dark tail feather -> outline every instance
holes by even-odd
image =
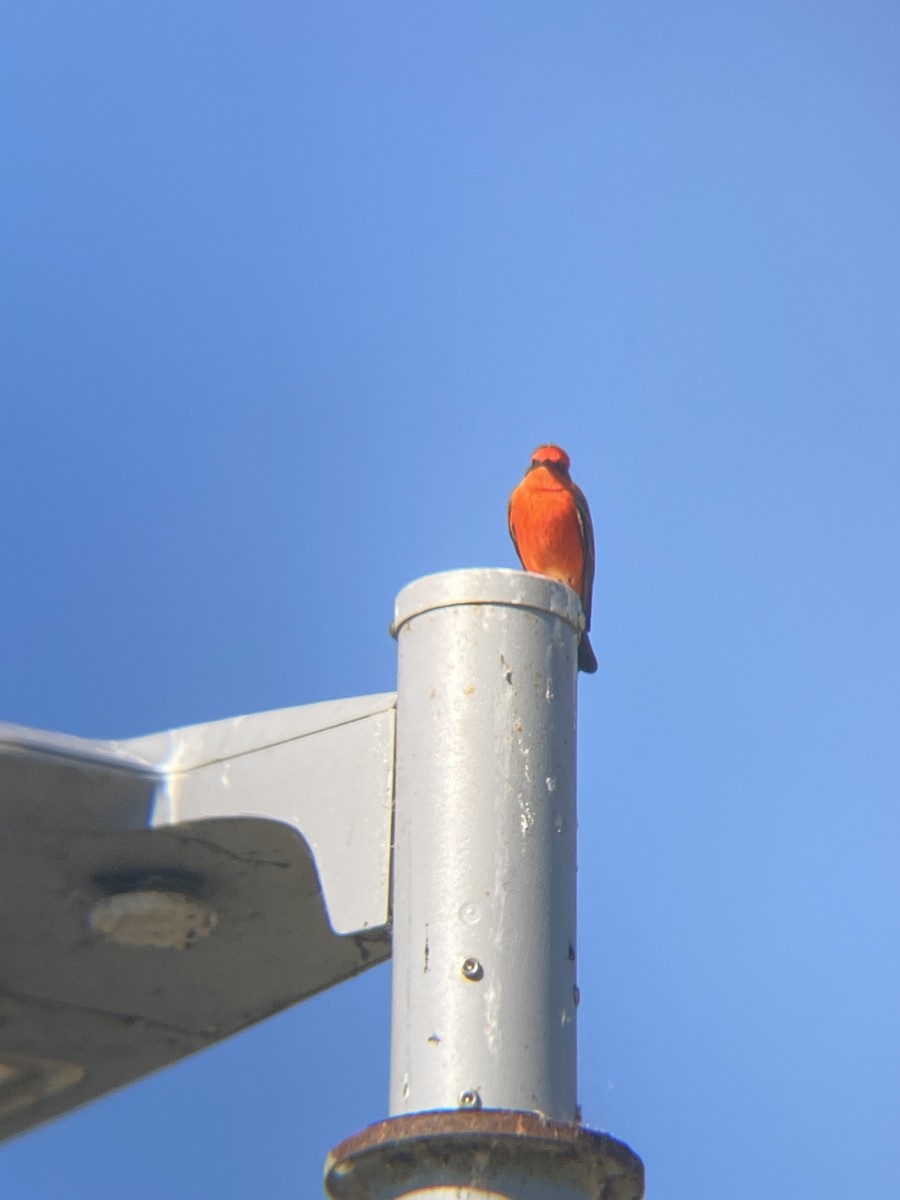
[[[583,672],[588,673],[595,673],[598,668],[598,662],[589,639],[588,633],[585,631],[581,636],[578,653],[578,669]]]

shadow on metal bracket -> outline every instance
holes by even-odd
[[[0,1137],[8,1137],[176,1060],[386,959],[391,952],[387,926],[395,695],[390,693],[257,714],[118,742],[88,740],[0,724],[0,913]]]

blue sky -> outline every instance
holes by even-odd
[[[900,1171],[897,930],[900,431],[900,105],[900,9],[890,2],[453,4],[9,0],[0,14],[0,488],[6,555],[0,602],[0,720],[107,738],[394,687],[396,650],[386,630],[397,591],[433,570],[515,563],[505,524],[506,497],[541,440],[563,443],[594,512],[598,565],[593,629],[601,671],[580,683],[580,1093],[586,1122],[624,1139],[645,1159],[651,1195],[702,1199],[885,1194]],[[385,966],[0,1150],[0,1186],[8,1195],[117,1197],[315,1195],[324,1156],[335,1142],[386,1114],[390,970]]]

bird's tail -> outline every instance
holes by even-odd
[[[584,631],[581,636],[578,653],[578,669],[583,672],[588,673],[595,673],[598,668],[598,662],[592,647],[587,631]]]

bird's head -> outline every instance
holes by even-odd
[[[538,447],[533,453],[531,463],[531,468],[547,467],[563,473],[568,474],[570,466],[570,460],[568,454],[559,446],[552,444],[545,444]]]

